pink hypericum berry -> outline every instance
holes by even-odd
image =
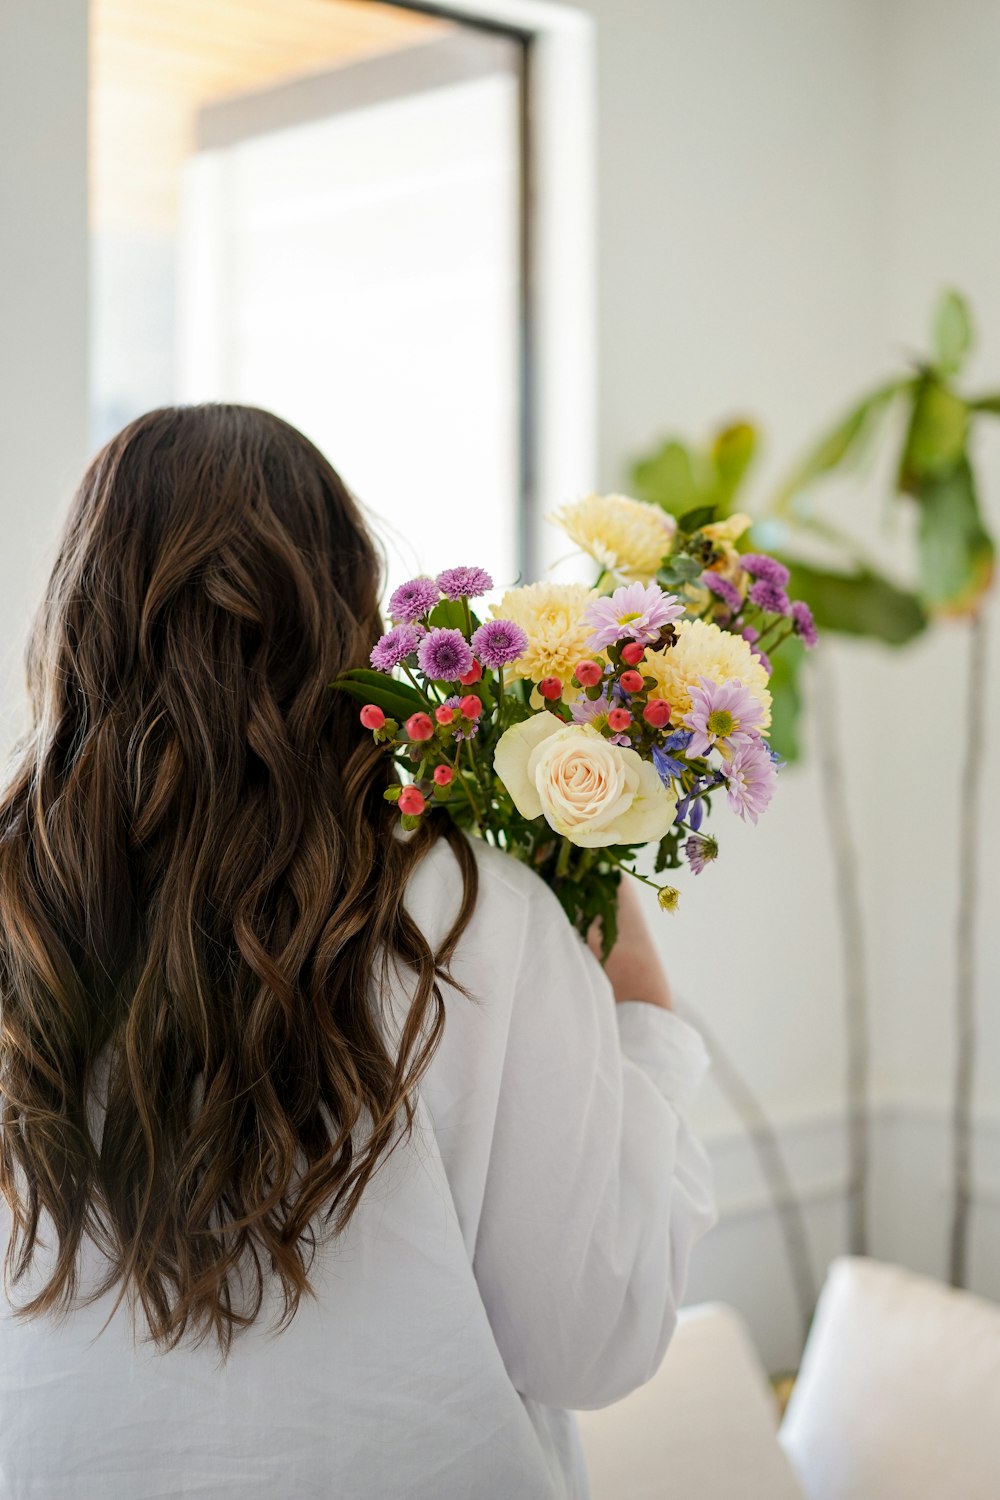
[[[630,712],[623,708],[612,708],[608,714],[608,725],[616,732],[620,732],[628,728],[632,721],[632,716]]]
[[[420,711],[410,716],[405,723],[406,733],[412,741],[425,741],[431,738],[434,732],[434,726],[428,714]]]
[[[465,674],[459,677],[458,680],[462,685],[469,686],[479,681],[482,677],[482,668],[480,662],[474,659],[473,664],[469,671]]]
[[[402,791],[398,800],[398,805],[401,813],[412,816],[419,816],[424,810],[426,805],[424,796],[415,785],[407,785]]]
[[[475,719],[479,717],[482,712],[483,705],[480,699],[476,696],[470,694],[463,697],[460,701],[459,707],[463,716],[470,719]]]
[[[540,681],[538,685],[538,691],[543,698],[549,701],[555,701],[561,698],[562,692],[562,682],[558,677],[548,676]]]
[[[360,715],[360,721],[365,728],[375,731],[382,728],[385,723],[385,715],[381,709],[373,704],[367,704],[362,709]]]
[[[661,698],[651,698],[647,703],[643,711],[643,719],[653,727],[659,728],[665,726],[671,718],[671,706],[667,701]]]
[[[452,782],[454,774],[452,769],[448,766],[444,765],[439,765],[434,769],[433,776],[433,780],[437,785],[442,787],[447,786]]]
[[[448,725],[454,720],[454,708],[447,705],[440,705],[435,710],[435,718],[438,724],[443,725]]]
[[[641,674],[634,670],[630,670],[625,672],[621,675],[620,682],[622,688],[629,693],[634,694],[642,691],[644,684]]]
[[[595,661],[587,659],[578,663],[575,669],[575,676],[580,685],[586,688],[597,685],[602,680],[603,674],[602,667]]]
[[[632,641],[623,646],[621,650],[621,657],[629,666],[634,667],[638,665],[642,660],[645,653],[645,649],[642,643],[636,641]]]

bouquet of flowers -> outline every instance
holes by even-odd
[[[436,806],[463,827],[531,865],[552,885],[570,919],[583,934],[600,917],[605,955],[615,940],[616,887],[623,871],[655,887],[661,907],[674,911],[680,892],[637,869],[636,860],[647,844],[654,849],[653,876],[688,865],[696,876],[718,855],[718,840],[705,829],[705,818],[719,798],[738,816],[755,824],[772,799],[779,760],[769,746],[771,652],[794,633],[809,647],[817,638],[809,608],[785,593],[789,574],[774,558],[737,549],[751,521],[741,514],[717,523],[710,508],[676,519],[658,507],[621,496],[591,495],[553,517],[601,569],[596,584],[539,582],[509,589],[482,619],[474,604],[494,588],[490,575],[480,567],[458,567],[402,584],[388,601],[392,626],[372,648],[370,670],[354,670],[334,684],[362,701],[361,721],[402,772],[384,795],[398,807],[404,829],[411,829]]]

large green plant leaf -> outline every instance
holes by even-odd
[[[943,375],[953,375],[959,372],[974,342],[973,326],[968,305],[963,297],[956,290],[950,289],[942,294],[935,308],[932,329],[932,340],[936,366]]]
[[[794,638],[782,643],[772,658],[773,670],[769,685],[772,696],[772,721],[770,735],[770,744],[786,761],[793,762],[801,757],[799,726],[803,706],[801,679],[804,651],[800,642]]]
[[[720,518],[724,518],[733,512],[735,494],[742,484],[756,453],[758,440],[756,428],[746,420],[726,425],[717,433],[712,443],[711,454],[715,469],[714,499]]]
[[[403,720],[416,711],[426,708],[424,701],[412,686],[389,677],[382,673],[366,669],[352,669],[330,684],[333,688],[346,693],[364,703],[373,703],[391,717]]]
[[[635,463],[632,473],[632,483],[639,498],[660,506],[671,514],[680,515],[710,498],[703,487],[703,477],[696,473],[695,460],[690,450],[676,439],[666,441],[655,453]]]
[[[894,398],[912,385],[912,380],[896,381],[884,385],[868,395],[845,415],[820,441],[793,472],[775,497],[773,508],[779,514],[789,511],[798,495],[820,478],[859,458],[872,438],[880,420],[887,412]]]
[[[820,630],[872,638],[891,645],[906,644],[928,625],[925,610],[917,597],[871,569],[860,566],[847,573],[822,569],[787,558],[782,559],[790,569],[789,591],[793,597],[803,599],[810,607]]]
[[[933,376],[927,375],[918,382],[900,464],[898,487],[904,493],[916,495],[924,479],[940,477],[954,468],[964,457],[969,425],[969,412],[965,402]]]
[[[915,497],[920,509],[918,536],[918,559],[921,593],[932,612],[961,614],[973,611],[992,582],[995,556],[993,543],[984,525],[979,506],[972,469],[966,457],[947,474],[925,479],[917,488]]]

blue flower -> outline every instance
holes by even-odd
[[[667,754],[664,748],[654,744],[651,753],[652,762],[663,784],[669,787],[671,778],[679,778],[686,768],[676,759]]]

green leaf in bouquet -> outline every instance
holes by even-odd
[[[970,311],[963,296],[953,289],[948,289],[940,297],[934,311],[932,329],[932,340],[936,366],[944,375],[953,375],[959,372],[974,342],[974,336]]]
[[[386,788],[383,794],[383,799],[391,803],[399,802],[398,801],[402,791],[402,786],[399,784],[394,784]]]
[[[466,629],[466,610],[461,600],[442,599],[433,608],[428,616],[428,623],[433,628],[457,629],[464,634]],[[480,622],[472,615],[473,629]]]
[[[964,457],[962,462],[950,472],[940,477],[924,479],[915,496],[920,512],[918,535],[918,557],[921,593],[932,613],[962,614],[973,611],[992,582],[995,558],[994,545],[983,523],[970,464]]]
[[[698,506],[686,512],[678,518],[678,531],[683,535],[691,535],[716,519],[718,505],[708,505]]]
[[[716,472],[715,494],[717,507],[721,512],[723,518],[732,513],[734,496],[741,485],[756,452],[758,435],[754,426],[745,420],[728,424],[717,433],[713,441],[711,452]]]
[[[698,560],[683,554],[677,554],[667,559],[657,574],[657,581],[664,587],[669,589],[698,578],[703,570],[704,564]]]
[[[870,637],[891,645],[906,644],[927,626],[926,612],[918,597],[870,568],[861,565],[846,572],[823,569],[784,557],[791,574],[788,590],[792,597],[802,599],[810,606],[819,631],[834,631],[854,636]]]
[[[965,402],[939,381],[928,374],[918,384],[899,468],[898,487],[901,492],[916,496],[922,481],[946,474],[963,460],[969,427],[969,412]]]
[[[637,462],[632,469],[632,483],[639,498],[659,506],[678,517],[705,499],[705,490],[696,473],[695,464],[691,451],[676,439],[667,440],[653,455]]]
[[[805,653],[800,641],[793,637],[782,643],[772,657],[773,670],[769,683],[772,699],[772,719],[770,735],[771,746],[786,762],[793,763],[800,758],[799,722],[803,707],[801,676]]]
[[[396,680],[382,673],[366,669],[352,669],[329,685],[333,688],[346,693],[363,703],[373,703],[387,714],[399,720],[404,720],[413,713],[427,708],[424,699],[411,685]]]
[[[833,472],[849,461],[855,461],[863,454],[881,419],[886,413],[895,397],[912,385],[912,380],[895,380],[875,390],[849,411],[820,441],[791,474],[775,498],[773,508],[778,514],[787,513],[800,493],[812,485],[816,480]]]

